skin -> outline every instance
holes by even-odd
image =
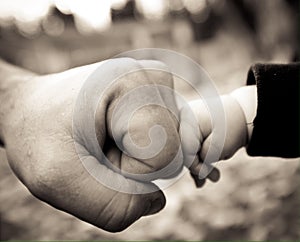
[[[255,117],[257,108],[257,93],[256,86],[246,86],[237,89],[230,93],[220,97],[224,109],[226,120],[226,129],[225,142],[221,152],[220,160],[228,159],[233,156],[236,151],[247,144],[251,137],[253,129],[252,123]],[[183,151],[186,156],[195,156],[194,161],[190,167],[191,174],[195,181],[197,187],[203,186],[205,182],[205,179],[198,179],[199,174],[209,178],[213,181],[217,181],[220,175],[218,170],[203,162],[208,152],[210,145],[214,147],[218,148],[219,144],[211,144],[212,140],[211,138],[215,128],[212,126],[210,114],[204,100],[199,99],[188,103],[190,104],[181,110],[181,120],[191,109],[196,118],[198,126],[193,128],[192,125],[185,125],[181,133],[192,133],[196,135],[192,136],[182,136],[182,143],[185,144],[193,143],[197,147],[196,152],[188,146],[183,145]],[[208,175],[206,172],[212,169]],[[195,132],[196,128],[199,132]]]
[[[72,131],[72,113],[77,95],[85,80],[99,65],[98,63],[73,69],[60,73],[43,76],[38,75],[16,67],[1,61],[0,66],[1,81],[0,86],[0,139],[5,147],[9,163],[14,172],[30,191],[35,196],[56,208],[66,212],[107,231],[115,232],[123,230],[141,217],[156,213],[165,206],[165,197],[159,189],[155,192],[144,194],[127,194],[113,190],[96,181],[84,168],[75,149],[74,142],[80,142],[80,137],[74,137]],[[173,89],[173,77],[164,72],[143,71],[124,76],[106,91],[105,95],[97,108],[95,124],[99,146],[104,148],[106,156],[110,159],[113,164],[122,170],[137,174],[143,174],[159,170],[169,164],[177,152],[180,142],[178,131],[179,125],[174,116],[164,108],[153,105],[147,106],[134,113],[130,122],[118,136],[125,147],[127,143],[124,137],[130,135],[137,146],[145,146],[150,142],[147,132],[153,125],[158,124],[164,128],[168,138],[166,145],[158,155],[144,160],[135,159],[133,154],[126,154],[115,145],[110,124],[113,109],[119,98],[129,91],[139,86],[146,85],[164,85]],[[121,180],[122,186],[140,187],[140,189],[155,188],[155,185],[148,180],[137,180],[122,176],[99,163],[112,180]],[[138,67],[157,68],[166,68],[162,63],[151,61],[137,61],[130,59],[125,59],[115,67],[129,69]],[[173,96],[165,96],[157,89],[155,97],[170,105],[176,106]],[[184,162],[180,161],[175,169],[162,175],[161,178],[175,176],[182,168]],[[85,146],[87,153],[86,157],[90,159],[97,159],[87,152],[89,148]],[[101,86],[101,75],[98,80]]]
[[[98,163],[111,180],[120,180],[123,186],[137,187],[141,189],[156,188],[156,192],[144,194],[126,194],[108,188],[95,180],[84,168],[75,149],[75,143],[80,143],[80,137],[74,137],[72,130],[72,116],[76,99],[79,91],[87,77],[98,67],[99,63],[72,69],[65,72],[42,76],[8,64],[0,60],[0,140],[4,145],[11,168],[32,194],[56,208],[69,213],[81,219],[107,231],[115,232],[123,230],[141,217],[156,213],[164,207],[166,202],[163,193],[149,180],[138,180],[125,174],[119,174]],[[108,89],[104,97],[97,107],[95,125],[99,145],[114,166],[124,171],[134,174],[145,174],[159,170],[169,164],[173,159],[180,145],[180,140],[178,132],[179,124],[174,115],[162,107],[155,105],[148,105],[133,114],[129,124],[124,128],[110,126],[113,110],[122,96],[137,87],[145,85],[162,85],[173,89],[173,80],[171,75],[163,71],[152,71],[155,69],[168,70],[162,63],[153,61],[137,61],[130,59],[124,59],[123,63],[116,65],[116,70],[122,68],[129,70],[138,67],[151,68],[124,76]],[[227,119],[227,136],[221,159],[229,158],[238,149],[247,143],[247,139],[251,134],[251,126],[245,124],[252,121],[255,115],[256,106],[255,89],[241,89],[222,97],[222,101]],[[197,118],[198,126],[193,130],[185,130],[189,134],[198,134],[193,137],[189,136],[180,137],[184,155],[192,155],[196,157],[190,169],[197,186],[202,186],[206,179],[197,179],[202,166],[206,166],[202,162],[208,150],[211,135],[214,130],[211,125],[209,112],[201,99],[188,104]],[[127,138],[129,135],[135,144],[142,147],[148,145],[150,141],[147,130],[157,124],[163,127],[167,135],[167,143],[160,153],[153,157],[146,159],[139,159],[129,152],[124,152],[116,146],[114,142],[121,142],[125,149],[131,149]],[[173,95],[164,95],[158,87],[153,97],[162,101],[169,107],[177,108]],[[176,176],[182,169],[183,161],[179,161],[174,168],[154,179]],[[219,175],[216,168],[207,177],[215,182]],[[190,154],[188,147],[192,145],[198,147],[196,154]],[[88,147],[84,147],[86,157],[97,161],[95,157],[88,152]],[[111,133],[114,127],[121,132],[116,135],[119,140],[115,140]],[[186,113],[186,107],[179,112],[181,117]],[[135,96],[130,101],[138,101]],[[100,85],[102,76],[98,76]],[[144,93],[145,97],[150,94]]]

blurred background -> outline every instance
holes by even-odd
[[[63,71],[70,68],[103,60],[127,50],[150,47],[171,49],[189,56],[206,69],[214,81],[220,93],[225,93],[245,84],[248,70],[251,64],[258,62],[269,62],[286,63],[299,60],[299,0],[125,0],[0,0],[0,57],[10,62],[41,74]],[[217,163],[221,173],[221,180],[215,184],[209,182],[201,189],[196,189],[188,174],[166,191],[167,207],[157,215],[142,219],[124,232],[113,234],[105,232],[51,207],[33,197],[27,190],[14,176],[8,166],[4,150],[0,148],[0,239],[5,240],[54,240],[58,239],[89,240],[167,240],[234,240],[295,240],[300,238],[299,189],[299,159],[287,160],[276,158],[249,158],[243,148],[231,160]]]

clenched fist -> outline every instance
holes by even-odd
[[[9,65],[5,63],[1,63],[2,78],[0,92],[1,105],[0,138],[5,147],[10,165],[18,177],[35,196],[57,208],[108,231],[120,231],[126,228],[140,217],[156,213],[164,207],[165,199],[163,193],[150,181],[160,178],[172,177],[182,170],[182,160],[176,158],[180,147],[180,141],[176,113],[172,112],[162,105],[153,104],[145,105],[131,113],[128,119],[127,106],[135,102],[157,100],[176,111],[175,97],[164,92],[162,86],[169,89],[173,89],[173,79],[162,63],[153,61],[138,61],[127,58],[120,58],[73,69],[60,73],[42,76],[36,75]],[[78,95],[87,78],[98,68],[106,64],[110,65],[113,71],[128,74],[121,76],[111,85],[107,86],[95,112],[95,130],[99,148],[112,164],[108,167],[100,158],[94,155],[88,141],[90,137],[82,137],[79,131],[86,127],[72,127],[73,115]],[[86,161],[93,164],[112,182],[120,187],[120,191],[112,188],[98,181],[88,172],[83,164]],[[99,86],[103,85],[102,80],[110,74],[100,70],[96,76]],[[119,192],[129,187],[139,191],[153,191],[132,194]],[[144,86],[151,86],[151,93],[142,91]],[[173,164],[170,169],[158,172],[172,162]],[[84,115],[80,124],[84,125]],[[156,143],[164,145],[156,148]],[[140,68],[144,70],[130,72]],[[143,149],[145,153],[138,152]],[[140,92],[134,92],[139,88]]]

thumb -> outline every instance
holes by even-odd
[[[155,83],[148,79],[149,76],[153,77],[151,73],[147,75],[138,75],[144,81],[140,84],[136,84],[134,88],[126,91],[123,89],[124,94],[119,98],[112,101],[109,106],[107,115],[108,131],[109,136],[123,153],[120,165],[123,175],[129,177],[142,181],[149,181],[174,175],[178,173],[183,168],[182,159],[180,159],[180,141],[178,131],[178,125],[173,113],[169,110],[160,92]],[[129,78],[129,83],[133,80]],[[136,175],[146,175],[144,176],[134,176]]]

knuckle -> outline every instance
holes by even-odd
[[[174,83],[172,74],[168,66],[163,62],[156,60],[142,60],[144,61],[139,61],[139,64],[144,68],[147,75],[151,80],[158,84],[168,86],[171,88],[175,87],[174,86]]]

